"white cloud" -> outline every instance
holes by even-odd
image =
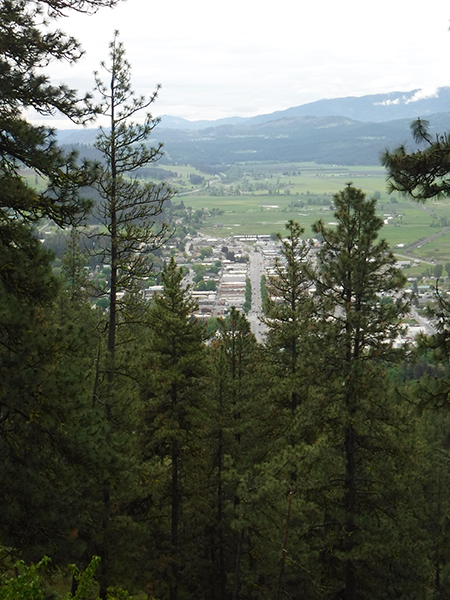
[[[412,103],[421,100],[429,98],[433,98],[438,96],[438,89],[435,87],[431,89],[423,89],[416,92],[412,97],[407,100],[406,99],[406,104]]]
[[[435,86],[430,88],[424,88],[417,91],[410,97],[403,95],[393,99],[389,99],[379,102],[375,102],[374,105],[380,105],[385,106],[405,104],[409,104],[421,100],[429,98],[433,98],[438,96],[438,88]]]
[[[403,101],[405,101],[405,97],[403,96],[404,97],[400,98],[399,97],[392,100],[390,100],[390,99],[379,102],[375,102],[374,105],[376,106],[380,105],[383,106],[398,105],[401,103],[401,99]]]

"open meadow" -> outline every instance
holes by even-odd
[[[182,192],[174,198],[174,202],[183,201],[184,205],[203,212],[201,232],[222,237],[239,234],[269,234],[282,231],[286,222],[292,218],[305,228],[305,237],[313,237],[311,226],[318,218],[333,224],[332,195],[343,189],[348,181],[370,196],[378,197],[378,209],[385,222],[382,235],[396,252],[431,263],[440,262],[444,264],[450,260],[450,199],[429,201],[425,204],[419,204],[403,197],[397,193],[389,195],[386,190],[386,177],[383,167],[342,167],[335,165],[318,165],[311,163],[282,165],[272,164],[243,165],[230,182],[230,176],[204,177],[210,183],[196,192]],[[199,173],[193,169],[191,173]]]

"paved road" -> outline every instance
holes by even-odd
[[[408,254],[401,254],[393,250],[393,253],[396,259],[403,259],[413,261],[417,261],[424,264],[432,265],[436,264],[433,262],[427,261],[415,256]]]
[[[265,325],[260,322],[258,317],[262,312],[262,303],[260,286],[261,278],[263,272],[262,255],[258,252],[251,251],[250,254],[249,276],[252,288],[252,305],[247,317],[251,325],[251,329],[259,343],[263,343],[264,339]]]
[[[414,306],[412,306],[411,309],[411,316],[424,328],[426,336],[427,335],[432,335],[436,333],[435,329],[428,319],[419,315]]]

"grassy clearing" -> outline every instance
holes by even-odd
[[[375,191],[379,191],[382,198],[388,199],[388,195],[385,191],[385,175],[383,170],[371,170],[360,168],[344,169],[337,171],[330,171],[324,168],[323,170],[317,169],[309,171],[301,170],[301,176],[283,177],[284,181],[292,182],[291,188],[291,194],[312,192],[318,194],[329,193],[333,194],[339,191],[345,187],[346,183],[351,182],[356,187],[360,188],[369,195],[373,194]]]

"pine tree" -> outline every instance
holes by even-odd
[[[162,564],[160,568],[164,582],[169,587],[169,600],[176,600],[179,590],[192,586],[198,566],[194,562],[202,555],[201,544],[196,547],[197,537],[202,529],[200,524],[204,517],[204,487],[206,483],[204,455],[204,439],[207,429],[207,420],[204,403],[204,393],[201,382],[206,372],[206,360],[203,342],[204,329],[193,316],[198,306],[182,284],[182,273],[172,257],[160,275],[164,292],[154,298],[147,318],[149,341],[145,349],[146,381],[143,387],[143,395],[146,406],[146,428],[143,433],[144,457],[160,474],[158,478],[160,483],[149,492],[158,500],[160,508],[160,530],[158,536],[162,545],[153,561]]]
[[[25,117],[25,110],[33,109],[44,116],[59,111],[69,119],[78,120],[92,117],[92,108],[89,104],[79,103],[76,92],[64,85],[56,86],[51,84],[45,74],[45,66],[52,61],[76,62],[82,54],[78,42],[58,29],[52,29],[51,25],[72,10],[83,12],[95,12],[100,6],[114,6],[116,0],[2,0],[0,4],[0,108],[0,235],[1,251],[6,262],[1,262],[0,275],[4,309],[13,311],[4,318],[3,325],[9,330],[7,335],[18,343],[23,333],[22,325],[35,318],[34,312],[41,302],[48,302],[56,291],[56,282],[50,277],[49,256],[40,250],[30,231],[40,219],[49,219],[61,226],[80,221],[88,205],[78,195],[79,186],[91,183],[95,177],[95,170],[88,163],[78,167],[75,155],[66,156],[56,145],[54,131],[45,127],[32,125]],[[48,182],[44,192],[37,192],[19,172],[25,167],[31,170]],[[17,310],[11,309],[16,304]]]
[[[28,123],[23,112],[29,108],[48,115],[57,111],[77,122],[89,120],[96,114],[89,98],[78,100],[76,92],[63,85],[54,87],[46,77],[45,68],[50,61],[76,62],[82,53],[77,41],[51,26],[72,10],[89,13],[103,6],[114,6],[116,0],[4,0],[1,4],[0,30],[1,116],[0,154],[0,252],[2,256],[0,273],[1,327],[0,367],[2,374],[0,386],[0,442],[2,451],[1,536],[28,559],[47,553],[53,556],[59,565],[80,557],[87,564],[99,539],[99,522],[107,513],[95,509],[106,504],[95,496],[99,474],[107,472],[127,487],[122,449],[124,436],[116,435],[112,445],[108,422],[104,417],[101,380],[104,371],[95,313],[86,307],[82,295],[74,303],[64,295],[58,297],[58,283],[51,273],[51,256],[33,236],[30,229],[41,219],[50,219],[60,226],[78,223],[83,217],[88,204],[77,195],[80,186],[90,186],[98,175],[97,169],[86,163],[80,166],[74,153],[67,156],[57,148],[54,130]],[[43,178],[48,186],[40,193],[27,184],[20,171],[25,166]],[[74,253],[71,259],[72,275],[81,273]],[[109,544],[119,549],[125,547],[125,536],[121,535],[121,545],[113,537]],[[73,291],[77,282],[73,278],[69,285]],[[122,419],[123,428],[129,425],[129,419]]]
[[[241,501],[239,489],[240,485],[251,485],[252,471],[266,452],[267,433],[270,429],[271,417],[265,398],[266,389],[260,371],[261,362],[255,336],[251,333],[250,324],[246,317],[233,307],[226,319],[219,319],[211,350],[211,383],[208,389],[208,404],[210,408],[212,469],[211,488],[214,492],[211,497],[212,516],[207,537],[210,550],[210,564],[208,568],[209,596],[221,599],[238,597],[249,578],[249,566],[246,559],[252,545],[252,530],[247,521],[247,507]]]
[[[269,276],[266,282],[268,296],[265,304],[263,321],[268,328],[266,339],[267,358],[272,365],[275,377],[282,382],[283,396],[287,396],[285,402],[294,412],[301,400],[302,377],[299,373],[307,363],[306,345],[308,340],[310,324],[314,309],[309,290],[311,284],[309,272],[310,258],[310,247],[302,237],[304,230],[298,223],[291,220],[285,225],[289,235],[285,238],[278,234],[278,239],[281,245],[281,257],[276,259],[273,275]]]
[[[99,74],[95,74],[96,90],[101,99],[100,112],[109,119],[109,129],[101,128],[95,144],[103,157],[94,186],[101,198],[93,213],[104,227],[94,236],[103,261],[110,266],[107,354],[106,359],[106,381],[100,378],[98,393],[105,407],[105,414],[110,432],[110,446],[116,448],[118,463],[110,472],[106,469],[102,484],[104,505],[101,520],[103,524],[98,535],[98,553],[101,557],[100,570],[100,596],[105,599],[112,574],[109,559],[114,553],[114,548],[109,539],[116,526],[110,507],[119,503],[121,488],[113,485],[122,467],[126,469],[131,450],[130,443],[134,409],[139,403],[138,382],[133,382],[131,352],[140,335],[139,324],[143,322],[142,300],[139,296],[141,282],[151,274],[150,253],[161,245],[166,236],[167,226],[158,220],[164,204],[173,194],[165,184],[150,184],[139,181],[137,170],[157,160],[161,155],[161,144],[154,148],[147,147],[147,139],[159,121],[147,113],[142,124],[134,121],[156,100],[157,91],[148,99],[137,97],[131,87],[131,68],[125,57],[125,51],[116,31],[110,47],[110,64],[102,63],[102,67],[110,77],[107,85],[103,83]],[[120,343],[120,357],[117,349]]]
[[[87,253],[82,251],[80,247],[80,233],[74,227],[70,232],[66,250],[61,257],[61,267],[64,280],[64,285],[69,294],[71,303],[79,304],[85,302],[88,298],[89,281],[86,269],[87,267]]]
[[[305,270],[305,289],[309,288],[314,309],[298,330],[297,389],[302,389],[301,400],[287,418],[278,420],[279,430],[273,439],[268,456],[258,467],[252,489],[241,493],[247,506],[253,505],[250,517],[264,543],[256,546],[259,559],[257,584],[274,596],[293,595],[301,589],[305,597],[386,599],[394,595],[405,598],[423,597],[427,583],[428,557],[415,555],[417,541],[426,548],[426,537],[421,524],[422,473],[418,472],[414,433],[406,424],[413,423],[411,413],[394,392],[386,369],[403,355],[394,345],[402,329],[401,317],[407,307],[400,291],[404,280],[385,241],[377,238],[383,222],[375,214],[376,202],[350,186],[335,196],[336,230],[319,222],[313,228],[324,240],[314,268],[310,263]],[[396,294],[397,302],[384,306],[379,297],[382,292]],[[284,376],[292,377],[287,369]]]
[[[137,170],[158,160],[162,156],[161,145],[149,148],[146,142],[159,120],[146,113],[142,124],[133,121],[155,101],[159,87],[149,98],[137,97],[131,88],[131,66],[125,58],[125,50],[119,39],[116,31],[110,47],[110,65],[102,63],[102,67],[111,76],[108,85],[104,84],[96,73],[96,89],[102,100],[101,113],[109,118],[109,129],[102,129],[94,145],[102,153],[104,160],[95,184],[102,200],[93,212],[105,229],[96,235],[103,259],[110,267],[108,349],[113,371],[116,329],[119,313],[125,308],[118,301],[118,292],[132,293],[143,279],[149,276],[151,267],[150,253],[162,244],[167,232],[167,225],[157,220],[162,211],[164,203],[172,197],[172,191],[164,184],[141,183],[137,174]]]
[[[78,41],[57,29],[52,29],[50,25],[73,10],[81,12],[95,12],[100,6],[113,6],[117,0],[2,0],[0,4],[0,69],[1,77],[0,104],[1,110],[0,123],[2,134],[0,138],[0,223],[2,230],[16,218],[31,224],[42,218],[49,218],[61,226],[74,221],[83,215],[87,204],[78,197],[79,186],[90,184],[95,176],[95,171],[89,164],[77,165],[75,154],[65,155],[56,145],[55,132],[47,127],[33,125],[25,117],[25,110],[32,109],[43,115],[53,114],[57,111],[73,121],[82,121],[93,117],[93,108],[88,98],[80,102],[76,92],[63,84],[55,86],[50,83],[45,73],[45,67],[50,61],[76,62],[82,54]],[[20,170],[25,167],[30,169],[47,181],[47,188],[39,193],[21,177]]]
[[[1,264],[15,266],[6,272],[0,286],[1,307],[0,312],[0,448],[2,455],[0,504],[2,508],[0,522],[1,538],[26,560],[37,560],[45,554],[51,556],[55,565],[63,565],[80,558],[83,551],[77,531],[82,529],[84,506],[82,490],[88,480],[99,440],[95,430],[95,410],[92,406],[92,363],[96,352],[95,315],[89,306],[70,307],[70,297],[58,292],[58,282],[52,273],[50,263],[52,256],[26,228],[18,223],[13,245],[0,245]],[[22,238],[24,245],[17,245]]]
[[[323,244],[318,256],[318,267],[315,279],[319,312],[318,336],[323,344],[320,348],[323,394],[327,401],[322,418],[328,422],[331,443],[342,447],[345,460],[343,476],[342,516],[333,516],[340,529],[333,545],[342,555],[343,578],[340,584],[342,597],[347,599],[385,597],[382,592],[378,597],[376,587],[387,574],[376,573],[384,561],[390,562],[393,573],[397,571],[394,556],[381,549],[378,561],[364,543],[370,534],[375,539],[386,530],[381,517],[385,500],[392,492],[393,479],[385,475],[384,487],[379,470],[383,460],[385,468],[397,445],[395,427],[400,424],[398,411],[391,406],[385,364],[396,360],[395,342],[402,329],[401,318],[407,309],[401,290],[404,279],[385,240],[377,240],[383,222],[376,214],[376,199],[368,200],[362,192],[348,184],[345,190],[334,196],[336,229],[329,228],[320,221],[314,225],[314,231],[322,236]],[[381,293],[395,294],[397,300],[391,305],[380,302]],[[391,475],[398,467],[390,460]],[[330,560],[335,551],[330,547]],[[379,532],[375,524],[379,518]],[[384,578],[383,585],[389,587]],[[372,574],[368,576],[367,567]]]
[[[450,172],[448,164],[448,158],[450,151],[450,140],[446,132],[433,138],[429,132],[429,121],[418,119],[410,125],[414,140],[418,144],[426,144],[426,149],[408,153],[403,144],[392,152],[386,150],[381,159],[382,165],[386,167],[387,171],[388,188],[390,192],[398,191],[410,196],[415,200],[424,202],[431,198],[442,196],[446,197],[450,195]]]
[[[322,318],[327,318],[343,334],[336,340],[343,344],[347,364],[369,353],[374,357],[380,356],[380,360],[387,360],[393,352],[393,344],[402,329],[399,319],[407,307],[401,291],[405,280],[386,241],[377,239],[384,222],[376,214],[376,199],[366,199],[364,193],[348,184],[345,190],[334,196],[335,214],[338,224],[336,229],[329,228],[320,220],[314,226],[314,231],[322,236],[323,243],[318,255],[318,269],[313,282],[317,285],[316,296],[322,311]],[[392,304],[378,302],[379,297],[385,293],[395,294],[397,301]]]

